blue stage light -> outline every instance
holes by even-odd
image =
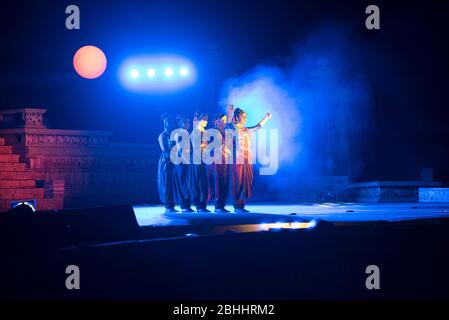
[[[281,229],[283,228],[283,224],[282,222],[278,222],[273,225],[273,229]]]
[[[316,227],[317,223],[317,221],[315,220],[311,220],[309,223],[308,229],[312,229]]]
[[[179,72],[180,75],[183,76],[187,76],[189,72],[188,73],[188,68],[184,67],[182,67]]]
[[[290,225],[290,229],[301,229],[302,225],[302,223],[300,222],[292,222]]]
[[[168,77],[172,77],[174,72],[173,73],[173,69],[171,68],[165,68],[164,71],[165,76]]]
[[[31,208],[34,213],[36,210],[36,201],[34,198],[33,200],[21,201],[10,201],[11,209],[13,209],[19,206],[20,205],[27,206]]]
[[[149,68],[147,71],[147,76],[151,78],[155,77],[156,73],[156,70],[152,68]]]
[[[140,73],[138,69],[131,69],[130,74],[131,78],[136,79],[140,76]]]
[[[131,57],[124,61],[120,68],[119,75],[122,85],[126,88],[132,91],[154,93],[174,91],[190,86],[195,83],[197,74],[195,67],[188,59],[173,55],[145,55]]]

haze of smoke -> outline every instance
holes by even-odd
[[[351,154],[360,144],[361,134],[369,121],[370,94],[362,73],[360,69],[363,64],[363,56],[357,42],[351,39],[347,27],[336,28],[334,24],[332,28],[324,26],[296,47],[295,53],[285,58],[283,66],[268,64],[259,65],[238,77],[227,81],[223,87],[221,106],[225,107],[229,102],[247,111],[248,126],[257,124],[268,111],[274,116],[265,127],[279,129],[279,172],[270,179],[283,179],[282,183],[269,183],[275,188],[289,188],[289,183],[295,183],[295,177],[312,176],[350,175],[352,170],[357,170],[361,165]]]

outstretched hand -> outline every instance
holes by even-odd
[[[267,112],[265,117],[267,118],[265,119],[271,119],[272,117],[271,113]]]

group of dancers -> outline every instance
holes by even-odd
[[[211,212],[207,208],[207,204],[210,199],[215,199],[215,211],[220,213],[229,212],[225,207],[230,188],[232,192],[234,212],[249,212],[245,207],[246,201],[250,198],[253,185],[253,172],[251,148],[251,134],[261,127],[272,117],[269,112],[255,127],[246,127],[247,113],[242,109],[229,104],[227,114],[218,112],[213,119],[213,127],[219,131],[222,136],[221,155],[223,160],[230,153],[235,157],[238,152],[243,155],[243,161],[232,161],[231,165],[223,161],[219,163],[205,164],[204,161],[174,164],[170,157],[170,153],[176,142],[171,139],[171,132],[176,128],[187,130],[191,135],[195,134],[201,136],[205,132],[209,119],[208,114],[199,112],[195,113],[192,123],[192,129],[190,133],[191,122],[187,116],[179,115],[174,119],[165,113],[162,117],[164,130],[159,136],[158,140],[162,152],[158,163],[158,188],[160,200],[164,205],[166,212],[179,212],[174,206],[179,205],[182,212],[196,212],[190,207],[195,206],[197,212]],[[232,130],[233,143],[230,150],[225,144],[225,130]],[[201,150],[205,149],[208,143],[202,139]]]

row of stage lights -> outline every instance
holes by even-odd
[[[195,83],[197,75],[195,66],[187,59],[179,56],[171,55],[142,55],[140,56],[134,56],[130,57],[123,62],[120,68],[119,74],[121,82],[124,87],[132,91],[151,93],[157,93],[175,91],[188,87]]]
[[[178,69],[176,73],[174,68],[168,67],[167,67],[160,70],[159,71],[154,68],[149,68],[145,70],[144,69],[142,73],[142,70],[138,68],[131,68],[129,71],[129,75],[131,78],[136,80],[145,75],[149,78],[154,78],[159,75],[158,74],[162,73],[166,78],[171,78],[175,76],[177,74],[182,77],[188,77],[190,73],[188,68],[186,67],[182,67]]]

